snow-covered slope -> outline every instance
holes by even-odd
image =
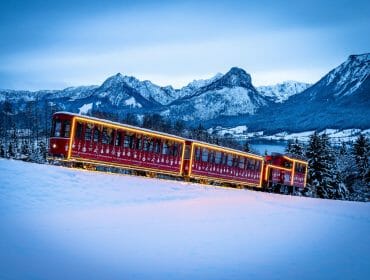
[[[348,60],[333,70],[320,81],[319,85],[321,86],[332,87],[334,92],[334,96],[342,97],[350,95],[354,93],[369,79],[370,73],[370,53],[360,55],[353,55],[349,56]]]
[[[256,87],[257,91],[262,94],[262,95],[271,99],[272,101],[281,103],[287,100],[289,97],[302,92],[308,88],[311,84],[294,81],[284,81],[284,82],[273,85],[267,86],[262,86]]]
[[[224,189],[181,182],[117,175],[110,175],[0,159],[0,279],[234,279],[366,279],[370,273],[369,261],[370,257],[370,204],[294,197],[234,189]]]

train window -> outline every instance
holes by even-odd
[[[223,152],[222,163],[224,165],[226,165],[228,160],[228,154],[224,153]]]
[[[230,166],[234,165],[233,164],[233,155],[228,155],[227,165]]]
[[[189,145],[186,145],[185,147],[185,151],[184,158],[185,160],[189,160],[190,159],[190,155],[191,149]]]
[[[292,163],[289,161],[285,161],[284,163],[284,167],[287,168],[292,168]]]
[[[215,163],[215,152],[214,151],[210,151],[209,154],[208,162],[213,163],[211,164]]]
[[[239,165],[239,168],[244,169],[245,158],[244,157],[240,157],[239,163],[238,167]]]
[[[85,131],[85,141],[91,141],[91,138],[93,125],[89,123],[87,123]]]
[[[255,160],[253,159],[247,159],[247,161],[246,168],[250,170],[254,170],[255,162]]]
[[[81,122],[77,122],[76,131],[76,138],[78,139],[82,139],[83,125]]]
[[[163,142],[162,153],[164,155],[168,155],[169,153],[169,143],[167,140]]]
[[[131,133],[126,133],[124,137],[124,142],[123,144],[124,148],[131,148],[131,150],[134,146],[134,135]]]
[[[135,138],[136,140],[135,145],[135,149],[140,150],[144,147],[143,146],[142,135],[138,134],[137,133]]]
[[[99,128],[96,126],[95,126],[93,134],[93,141],[95,142],[99,142],[100,134]]]
[[[156,153],[160,153],[161,151],[161,140],[159,139],[154,139],[153,148],[153,152]]]
[[[169,147],[168,154],[172,156],[175,154],[175,148],[176,150],[175,143],[173,141],[169,141],[169,145],[168,143]]]
[[[52,135],[55,137],[60,137],[61,135],[61,120],[55,120],[54,126],[53,127],[53,131]]]
[[[257,170],[260,170],[261,165],[261,161],[257,160],[256,159],[255,170],[259,171]]]
[[[182,156],[183,148],[184,150],[184,145],[182,143],[178,143],[177,146],[177,155],[178,157]]]
[[[122,136],[121,131],[117,130],[116,133],[115,141],[114,145],[116,146],[120,146],[121,144]]]
[[[111,144],[113,139],[113,132],[112,134],[113,130],[110,128],[104,127],[102,133],[102,143],[105,144]]]
[[[234,156],[233,165],[233,167],[238,167],[239,163],[239,157],[238,156]]]
[[[65,120],[63,123],[63,137],[69,137],[70,135],[71,125],[71,121],[69,120]]]
[[[102,143],[104,144],[108,144],[110,139],[108,133],[108,129],[105,127],[104,126],[102,133]]]
[[[295,172],[300,173],[305,173],[305,166],[303,164],[297,163],[296,162],[295,168]]]
[[[203,162],[207,162],[208,160],[208,154],[209,152],[207,148],[203,148],[202,151],[202,160]]]
[[[143,141],[144,141],[143,145],[144,151],[150,151],[148,152],[152,151],[153,142],[151,141],[153,141],[151,137],[145,136]]]
[[[250,163],[251,161],[251,167],[250,168],[251,170],[255,170],[256,161],[253,159],[251,159]]]
[[[110,133],[109,145],[114,145],[115,142],[114,137],[117,131],[112,129],[108,129],[109,135]]]
[[[220,164],[221,162],[222,155],[221,152],[217,151],[215,154],[215,162],[216,164]]]
[[[201,151],[200,147],[198,147],[197,146],[195,154],[196,160],[196,161],[200,161]]]
[[[176,157],[179,155],[179,144],[176,142],[175,141],[172,147],[172,154],[175,158]]]
[[[96,126],[95,125],[93,136],[93,141],[95,142],[99,142],[100,134],[99,128]]]

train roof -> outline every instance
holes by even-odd
[[[58,111],[60,112],[56,112],[52,115],[61,114],[63,114],[78,117],[84,119],[100,122],[103,122],[112,125],[117,126],[121,126],[133,129],[134,130],[139,130],[153,134],[157,134],[165,137],[178,139],[179,140],[186,141],[187,139],[182,137],[170,134],[148,129],[135,126],[117,122],[115,122],[108,120],[89,116],[68,112],[62,111]]]
[[[273,157],[282,157],[287,159],[293,161],[301,162],[307,164],[307,159],[302,156],[300,156],[289,153],[284,154],[280,153],[272,152],[271,155]]]

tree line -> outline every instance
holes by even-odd
[[[311,197],[335,199],[363,201],[370,201],[370,168],[369,164],[370,152],[370,140],[360,133],[354,143],[343,143],[338,146],[331,145],[329,138],[325,133],[321,135],[315,131],[310,137],[307,145],[303,145],[296,140],[288,143],[286,152],[295,155],[305,157],[308,162],[308,177],[306,188],[302,191],[302,195]]]

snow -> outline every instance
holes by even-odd
[[[85,104],[81,107],[79,109],[79,114],[87,114],[89,110],[91,110],[93,106],[93,103],[88,103],[90,104]]]
[[[221,78],[224,75],[220,73],[217,73],[216,75],[209,79],[204,79],[194,80],[191,82],[186,86],[180,89],[183,90],[187,90],[185,89],[190,88],[193,90],[198,89],[202,87],[206,86]]]
[[[368,77],[370,72],[370,53],[359,55],[351,55],[346,61],[336,68],[331,71],[323,78],[322,83],[326,85],[333,85],[335,90],[334,95],[337,96],[345,96],[350,95],[356,91]]]
[[[18,161],[0,160],[0,279],[366,279],[370,272],[370,204],[362,203],[313,199],[270,194],[245,190],[229,189],[180,182],[129,176],[95,173],[53,166],[32,164]]]
[[[330,140],[332,144],[337,144],[341,142],[352,142],[356,140],[359,134],[363,134],[367,137],[370,137],[370,130],[363,130],[356,128],[340,130],[338,129],[331,129],[329,128],[319,132],[320,135],[326,133]],[[293,133],[283,132],[277,133],[273,135],[262,135],[258,136],[259,139],[263,139],[280,141],[284,141],[293,140],[297,139],[302,142],[308,142],[310,137],[315,131],[304,131],[302,132]]]
[[[251,149],[261,155],[264,155],[266,151],[267,154],[275,153],[279,153],[283,154],[285,153],[286,145],[285,143],[281,143],[277,142],[277,143],[266,144],[262,144],[254,143],[250,144]]]
[[[288,98],[292,96],[302,92],[312,85],[311,84],[294,81],[284,81],[284,82],[273,85],[263,86],[256,87],[257,91],[261,93],[263,96],[270,97],[273,101],[277,103],[281,103],[285,102]]]
[[[242,126],[238,126],[231,128],[223,128],[220,126],[215,127],[217,128],[211,128],[207,130],[211,135],[214,132],[218,134],[223,136],[226,134],[238,135],[239,134],[245,134],[247,130],[248,129],[246,125],[240,125]]]
[[[200,120],[206,120],[222,116],[234,116],[240,114],[254,114],[257,110],[259,108],[266,105],[266,101],[254,91],[244,87],[236,86],[231,88],[227,87],[222,87],[219,89],[205,91],[198,95],[196,95],[182,103],[171,106],[171,115],[176,116],[181,115],[183,121]]]
[[[130,98],[124,101],[125,105],[130,106],[134,108],[140,108],[143,106],[139,103],[138,103],[134,97],[130,97]]]
[[[251,140],[284,141],[294,140],[297,139],[302,142],[308,142],[311,136],[314,132],[313,130],[307,131],[298,132],[290,133],[285,131],[274,134],[267,134],[262,131],[252,132],[248,132],[248,127],[244,125],[240,126],[232,127],[226,127],[218,126],[208,129],[208,132],[212,134],[213,133],[222,136],[228,133],[232,135],[236,139],[243,141],[248,139]],[[337,144],[343,142],[351,142],[355,141],[360,133],[370,138],[370,129],[362,130],[358,128],[345,129],[343,130],[329,128],[319,132],[319,134],[326,133],[328,136],[332,144]],[[262,144],[258,149],[259,150],[265,148]],[[272,148],[268,147],[269,152]],[[280,144],[277,146],[281,146]]]

